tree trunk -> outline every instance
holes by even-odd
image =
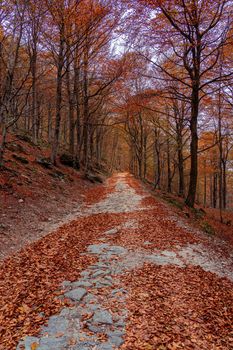
[[[178,151],[178,163],[179,179],[179,195],[180,197],[184,197],[184,171],[183,156],[183,152],[182,147],[180,148],[179,146]]]
[[[204,207],[206,207],[207,203],[207,182],[206,167],[206,160],[204,160],[204,188],[203,203]]]
[[[191,116],[190,128],[191,132],[191,146],[190,144],[191,159],[190,178],[188,194],[185,203],[190,207],[194,207],[195,201],[197,184],[198,168],[198,143],[197,124],[199,108],[199,90],[197,87],[193,89],[192,97]]]
[[[69,104],[69,111],[68,115],[69,123],[69,151],[72,156],[74,156],[74,138],[75,140],[74,133],[75,126],[74,123],[74,103],[73,94],[71,89],[70,72],[70,49],[69,45],[67,45],[66,52],[67,67],[66,76],[66,80],[67,92]]]
[[[222,164],[223,168],[223,208],[226,209],[227,207],[227,177],[226,164],[227,164],[225,160],[224,160]]]
[[[88,85],[88,43],[86,43],[86,45],[84,49],[84,53],[83,74],[83,95],[84,93],[83,102],[83,120],[84,118],[83,125],[83,162],[85,167],[85,171],[87,171],[89,166],[89,138],[90,134],[89,125],[89,106]]]
[[[80,63],[78,57],[78,53],[76,49],[74,64],[74,85],[73,89],[74,89],[73,95],[74,93],[76,112],[76,150],[75,152],[76,162],[79,162],[81,157],[81,124],[80,117],[81,119],[80,104],[80,94],[79,90],[80,72]]]
[[[37,74],[37,52],[36,48],[33,48],[32,56],[31,60],[32,72],[32,134],[33,140],[36,144],[38,140],[38,124],[37,105],[37,90],[36,86]]]
[[[1,128],[2,130],[1,131],[0,148],[0,167],[3,166],[4,154],[5,146],[6,142],[7,130],[4,120],[4,118],[2,115],[1,121],[1,125],[2,123]]]
[[[171,164],[170,147],[170,143],[169,136],[167,136],[167,189],[168,193],[171,193],[172,191],[172,179],[171,168]]]
[[[51,103],[49,103],[48,106],[48,118],[47,131],[47,135],[48,143],[51,143],[52,131],[52,110]]]
[[[147,174],[147,136],[145,133],[144,137],[144,141],[143,145],[144,151],[144,162],[143,169],[144,167],[143,172],[144,170],[143,176],[144,180],[146,180]]]
[[[213,208],[216,208],[217,206],[217,189],[218,185],[217,187],[218,183],[218,174],[215,173],[213,177]]]
[[[52,164],[56,165],[56,158],[58,150],[59,142],[60,130],[61,118],[62,96],[62,74],[64,62],[64,47],[65,43],[64,36],[64,24],[63,24],[60,35],[60,43],[58,59],[57,68],[57,78],[56,99],[56,113],[55,124],[54,137],[51,156],[51,160]]]
[[[209,186],[210,196],[210,205],[213,209],[214,205],[213,194],[213,176],[214,175],[210,174],[209,178],[209,182],[210,188]]]
[[[155,180],[154,189],[158,188],[159,189],[160,189],[161,173],[161,168],[160,155],[159,142],[158,137],[158,133],[156,129],[154,130],[155,140],[155,174]],[[157,168],[156,170],[156,166],[157,164]]]
[[[219,212],[221,224],[223,221],[222,211],[223,209],[223,174],[222,163],[223,153],[222,134],[222,124],[221,105],[221,95],[220,97],[221,91],[219,91],[219,108],[218,125],[219,149],[219,191]]]

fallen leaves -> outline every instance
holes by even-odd
[[[152,350],[207,349],[214,349],[228,350],[233,348],[232,336],[233,332],[233,284],[226,279],[222,279],[211,273],[205,272],[199,267],[193,267],[182,269],[172,266],[157,267],[147,264],[141,269],[135,271],[127,276],[124,281],[127,285],[130,292],[127,303],[130,312],[128,321],[126,342],[120,349],[135,350],[140,350],[145,349]],[[145,298],[141,297],[145,294]]]
[[[116,215],[105,214],[101,215],[96,215],[80,219],[64,226],[55,232],[48,235],[39,241],[27,246],[20,252],[3,262],[0,269],[0,293],[1,297],[0,308],[0,350],[10,350],[14,349],[19,340],[26,335],[35,335],[39,331],[42,324],[52,315],[57,313],[63,307],[70,304],[66,300],[62,300],[58,298],[62,293],[60,286],[64,280],[74,281],[78,279],[82,270],[95,261],[95,258],[81,255],[86,249],[89,244],[94,243],[99,236],[103,232],[119,222],[120,218]]]
[[[80,255],[86,250],[88,245],[93,243],[108,229],[119,226],[122,222],[135,221],[137,225],[133,228],[122,227],[114,237],[105,237],[105,241],[136,249],[168,250],[175,250],[176,245],[183,246],[189,243],[200,243],[200,237],[174,223],[165,206],[155,199],[147,196],[141,204],[144,209],[122,214],[100,214],[80,219],[64,226],[60,229],[37,242],[28,246],[22,251],[4,262],[1,267],[0,275],[1,279],[0,292],[1,296],[0,321],[1,350],[12,350],[20,339],[26,335],[35,335],[51,314],[58,313],[63,306],[68,305],[68,301],[59,299],[60,292],[59,287],[64,280],[74,281],[78,279],[81,271],[94,261],[92,257]],[[168,350],[193,349],[228,350],[233,348],[233,285],[226,279],[221,279],[211,273],[204,272],[201,268],[189,266],[183,269],[173,266],[157,267],[150,265],[146,265],[141,269],[127,273],[125,278],[120,283],[129,290],[129,297],[127,303],[129,311],[129,320],[127,328],[126,342],[121,348],[125,350]],[[100,186],[91,192],[86,203],[94,203],[103,198],[113,189],[115,178],[104,189]],[[140,193],[144,192],[136,180],[129,178],[129,183]],[[86,314],[82,316],[84,324],[92,314]],[[112,307],[116,312],[118,307],[117,302]],[[34,343],[31,350],[36,350],[37,343]],[[150,245],[144,245],[145,241],[149,241]],[[100,339],[105,338],[100,333]],[[203,239],[204,243],[208,241]]]
[[[114,190],[116,183],[117,179],[118,178],[113,176],[107,180],[107,183],[104,187],[102,184],[98,185],[95,185],[95,187],[91,188],[86,192],[85,197],[85,202],[87,205],[91,205],[99,202],[105,199],[109,193],[110,193]]]
[[[31,309],[29,306],[23,303],[22,306],[21,305],[18,309],[19,312],[23,314],[27,314],[30,313]]]

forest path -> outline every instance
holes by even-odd
[[[114,179],[114,186],[109,187],[108,195],[100,201],[85,207],[78,216],[93,217],[108,213],[116,215],[117,219],[109,229],[102,232],[82,255],[95,257],[95,262],[80,273],[81,277],[75,281],[64,281],[61,287],[64,292],[62,297],[71,301],[71,306],[64,306],[60,313],[51,317],[47,325],[42,327],[40,335],[35,337],[27,336],[18,344],[17,349],[36,350],[89,350],[138,349],[142,350],[209,349],[233,349],[233,278],[232,257],[224,245],[189,226],[188,222],[176,215],[167,205],[156,199],[143,189],[140,183],[127,174],[117,174]]]

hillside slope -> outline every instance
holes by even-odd
[[[54,229],[61,224],[68,220],[72,220],[72,213],[76,211],[84,199],[91,195],[91,190],[95,186],[88,181],[84,180],[81,173],[76,170],[58,163],[56,167],[52,166],[47,161],[49,152],[46,146],[37,146],[33,144],[27,136],[11,134],[8,139],[7,148],[5,156],[5,163],[0,173],[0,260],[22,247],[27,243],[35,240]]]

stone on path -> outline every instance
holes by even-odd
[[[112,325],[113,323],[112,315],[107,311],[103,310],[97,310],[94,315],[92,319],[92,320],[94,324],[99,324]]]
[[[113,346],[110,344],[101,344],[98,348],[98,350],[113,350]]]
[[[113,235],[116,235],[118,233],[118,229],[116,228],[112,228],[114,229],[111,229],[105,232],[106,235],[111,235],[109,236]]]
[[[69,298],[74,301],[81,301],[82,299],[87,293],[86,289],[82,288],[79,288],[72,290],[66,293],[65,292],[65,297]]]
[[[61,316],[55,316],[57,315],[50,317],[48,324],[48,326],[44,327],[45,332],[49,335],[60,334],[65,334],[67,330],[68,326],[68,321],[65,317]]]
[[[64,281],[63,283],[62,281],[62,287],[65,288],[70,287],[72,283],[73,282],[68,281]]]
[[[111,344],[112,342],[115,347],[120,347],[124,342],[123,338],[119,336],[114,336],[110,337]]]
[[[44,338],[41,338],[40,340],[40,344],[37,350],[63,350],[65,349],[67,345],[67,341],[66,337],[48,337]]]
[[[91,270],[100,269],[107,269],[109,268],[109,264],[101,262],[98,262],[93,265],[91,266],[90,267]]]
[[[76,288],[77,287],[82,287],[87,288],[92,286],[92,284],[90,282],[82,280],[81,280],[77,282],[73,282],[72,285],[72,287]]]
[[[110,252],[117,255],[126,254],[127,252],[128,251],[124,248],[120,246],[110,246],[109,249]]]
[[[110,270],[98,270],[94,272],[92,276],[94,277],[92,278],[96,278],[104,275],[110,274]]]
[[[87,250],[89,250],[87,251],[93,254],[101,255],[104,252],[102,251],[109,248],[109,245],[107,244],[97,244],[93,245],[90,245]]]

